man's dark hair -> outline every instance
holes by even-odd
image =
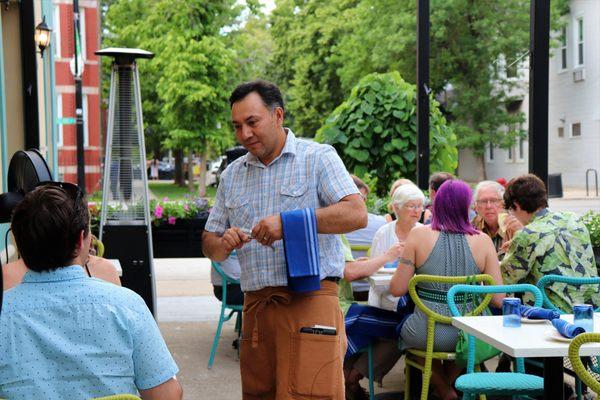
[[[359,190],[365,190],[368,195],[370,193],[370,189],[369,188],[364,181],[363,181],[355,175],[351,174],[351,178],[352,178],[355,184]]]
[[[447,172],[436,172],[430,176],[429,183],[429,188],[435,190],[437,193],[437,191],[442,184],[448,180],[451,180],[456,178],[451,174]]]
[[[544,182],[539,178],[532,174],[526,174],[513,179],[508,184],[504,196],[505,209],[515,209],[515,203],[518,203],[521,209],[529,213],[533,213],[539,209],[542,208],[548,207],[547,194],[546,188]]]
[[[48,271],[67,266],[69,262],[77,256],[77,244],[82,230],[89,236],[89,213],[84,195],[80,192],[76,195],[71,194],[61,187],[44,185],[37,188],[27,194],[24,199],[14,210],[11,225],[17,248],[25,264],[29,269],[37,272]]]
[[[260,96],[265,106],[272,110],[277,107],[284,109],[284,102],[279,88],[273,83],[261,79],[243,83],[237,86],[233,91],[229,99],[230,107],[235,103],[245,98],[250,93],[255,92]]]

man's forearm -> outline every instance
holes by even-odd
[[[337,203],[324,208],[317,209],[316,212],[318,232],[326,234],[342,234],[366,227],[368,220],[366,207],[359,195],[350,195],[343,199]],[[356,196],[357,200],[352,197]],[[345,199],[352,198],[349,200]]]
[[[202,238],[202,250],[204,255],[212,260],[217,262],[221,262],[225,260],[229,257],[230,252],[223,246],[220,236],[215,233],[204,231]]]

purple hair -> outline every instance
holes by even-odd
[[[469,186],[463,181],[454,179],[444,182],[436,192],[433,208],[433,214],[431,228],[435,230],[453,233],[472,235],[479,233],[471,224],[469,220],[469,208],[471,204],[472,192]]]

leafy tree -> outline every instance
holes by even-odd
[[[378,178],[376,182],[376,192],[381,197],[385,196],[391,182],[400,177],[414,179],[416,174],[416,93],[415,86],[404,81],[397,71],[383,74],[376,73],[365,76],[352,90],[349,98],[333,111],[326,123],[317,133],[316,140],[332,144],[339,153],[348,169],[360,176],[367,174]],[[431,144],[431,169],[435,171],[446,171],[453,172],[457,165],[456,136],[440,112],[438,102],[431,98],[430,138]]]
[[[368,73],[398,70],[409,82],[415,82],[416,30],[416,2],[412,0],[360,0],[355,1],[333,0],[329,2],[284,0],[280,2],[272,17],[275,47],[274,64],[285,69],[280,76],[282,86],[290,92],[289,112],[297,118],[309,118],[302,126],[309,126],[323,119],[329,109],[340,101],[361,78]],[[484,175],[483,151],[488,143],[505,147],[513,145],[517,138],[525,134],[521,127],[524,117],[521,113],[511,111],[518,100],[512,96],[514,85],[524,83],[506,77],[506,67],[526,53],[529,46],[530,0],[483,1],[479,0],[431,0],[431,87],[434,93],[445,96],[443,107],[454,127],[460,147],[472,149],[479,156],[480,175]],[[560,17],[568,10],[568,0],[552,1],[552,26],[556,31],[561,25]]]
[[[116,0],[107,11],[106,26],[106,36],[108,44],[123,47],[140,47],[154,52],[156,57],[140,68],[144,115],[150,141],[155,140],[175,150],[177,165],[181,166],[183,150],[187,151],[191,163],[193,151],[197,151],[202,155],[200,195],[204,195],[205,187],[206,159],[232,142],[232,134],[224,117],[227,106],[227,97],[235,72],[234,63],[235,53],[226,43],[224,27],[234,25],[243,7],[234,0],[216,0],[208,2],[197,0]],[[190,185],[193,181],[192,168],[188,168]]]
[[[340,16],[344,10],[355,5],[358,0],[332,0],[325,2],[318,0],[281,0],[271,15],[271,34],[274,45],[272,57],[268,72],[281,87],[286,97],[288,120],[299,135],[312,137],[322,125],[326,117],[345,97],[336,71],[341,65],[332,59],[336,45],[345,33],[347,24]]]

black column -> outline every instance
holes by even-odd
[[[22,72],[23,92],[23,111],[25,138],[25,149],[29,149],[34,148],[39,149],[39,116],[37,75],[36,54],[35,31],[34,6],[33,0],[23,0],[20,5],[20,25]]]
[[[543,180],[548,188],[548,123],[549,57],[550,11],[550,0],[531,0],[530,11],[530,66],[529,89],[529,171]]]
[[[73,54],[75,66],[75,97],[76,119],[77,169],[77,185],[84,190],[86,189],[85,180],[85,167],[84,144],[84,124],[83,105],[82,82],[82,76],[77,74],[79,70],[83,71],[83,66],[79,66],[79,54],[78,43],[81,40],[79,19],[81,18],[78,0],[73,0],[73,30],[74,34],[73,49]]]
[[[417,109],[417,167],[416,180],[419,187],[424,190],[428,189],[429,169],[429,159],[430,155],[429,146],[429,126],[430,106],[428,94],[429,92],[429,63],[430,41],[430,22],[429,18],[430,8],[429,0],[417,0]]]

